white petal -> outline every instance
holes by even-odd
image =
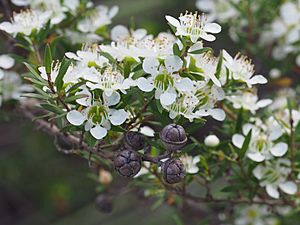
[[[101,139],[107,135],[107,130],[104,128],[98,125],[90,129],[90,132],[93,137],[98,140]]]
[[[123,109],[118,110],[114,111],[110,117],[109,118],[110,122],[114,125],[117,126],[123,124],[126,120],[128,115],[126,111]]]
[[[110,96],[106,95],[104,91],[103,93],[103,97],[104,101],[105,102],[107,106],[112,106],[118,104],[121,98],[119,93],[114,91]]]
[[[265,160],[265,156],[263,155],[259,152],[248,152],[247,155],[247,157],[256,162],[263,162]]]
[[[201,38],[207,41],[213,42],[212,41],[216,40],[215,36],[211,35],[212,34],[203,33],[202,35],[201,33]]]
[[[155,75],[158,73],[159,61],[155,58],[149,57],[151,58],[145,58],[143,62],[143,66],[142,64],[143,69],[145,72],[150,74]]]
[[[288,149],[288,145],[285,143],[279,142],[281,143],[278,143],[271,148],[270,151],[271,152],[273,156],[280,157],[284,155],[284,153],[285,155]]]
[[[80,112],[76,110],[71,110],[73,111],[68,112],[67,117],[67,119],[72,125],[77,126],[81,125],[86,119],[86,117],[80,113]]]
[[[146,36],[147,35],[147,31],[144,29],[138,29],[134,31],[132,35],[133,37],[139,40],[140,40]]]
[[[210,113],[212,117],[216,120],[220,121],[224,121],[224,120],[226,116],[225,112],[221,109],[213,109],[209,111],[211,112]]]
[[[232,142],[236,147],[241,148],[242,148],[243,142],[244,144],[245,137],[239,134],[234,134],[232,138]]]
[[[268,185],[266,185],[266,191],[270,197],[277,199],[279,198],[279,192],[277,188],[278,187],[271,184]]]
[[[116,16],[119,10],[119,7],[118,6],[114,6],[109,10],[108,15],[108,17],[111,19]]]
[[[140,133],[144,134],[146,136],[150,137],[154,137],[155,132],[151,127],[147,126],[144,126],[140,128]]]
[[[123,39],[129,36],[130,35],[129,32],[128,28],[122,25],[118,25],[114,27],[113,27],[111,31],[111,39],[114,41],[118,41]]]
[[[165,16],[166,20],[173,26],[178,27],[180,26],[180,22],[176,19],[174,17],[170,16],[166,15],[168,16]]]
[[[14,59],[7,55],[1,55],[0,58],[0,67],[4,69],[8,69],[12,67],[14,65],[15,61]]]
[[[205,31],[211,33],[220,33],[221,31],[221,26],[219,24],[215,23],[207,23],[204,28]]]
[[[259,101],[255,104],[260,108],[262,108],[267,106],[271,104],[272,102],[272,100],[270,99],[263,99]]]
[[[263,178],[264,172],[264,167],[260,165],[259,165],[256,167],[255,168],[252,172],[255,177],[259,180],[261,180]]]
[[[280,189],[287,194],[292,195],[293,195],[297,193],[297,189],[298,189],[296,184],[295,183],[291,181],[287,181],[287,182],[279,184]]]
[[[164,60],[165,66],[166,68],[169,73],[173,73],[173,72],[177,71],[182,68],[183,62],[179,56],[168,56],[167,58],[166,56],[165,62]]]
[[[264,76],[260,75],[257,75],[253,76],[250,80],[250,84],[266,84],[267,82],[267,80]]]
[[[137,85],[139,89],[145,92],[150,92],[152,91],[154,87],[152,83],[149,81],[150,80],[143,77],[139,78],[137,80]]]
[[[180,91],[185,92],[192,91],[193,87],[194,87],[193,84],[192,80],[191,80],[188,78],[182,78],[180,81],[176,82],[175,83],[175,87]]]
[[[175,102],[176,98],[177,95],[175,93],[171,93],[166,91],[165,93],[164,91],[164,93],[160,95],[160,100],[161,104],[167,106],[173,104]]]

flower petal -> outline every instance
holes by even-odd
[[[115,110],[109,118],[110,122],[114,125],[117,126],[123,124],[126,120],[128,115],[126,111],[123,109],[119,109],[121,110]]]
[[[86,118],[83,114],[76,110],[71,110],[73,111],[68,112],[67,117],[67,119],[72,125],[77,126],[81,125],[86,119]]]
[[[183,78],[181,79],[177,82],[175,82],[175,87],[180,91],[185,92],[192,91],[193,87],[193,83],[191,79],[187,78]]]
[[[90,132],[93,137],[98,140],[101,139],[107,135],[107,130],[99,125],[96,126],[90,129]]]
[[[266,191],[270,197],[277,199],[279,198],[279,192],[277,188],[277,186],[270,184],[268,185],[266,185]]]
[[[173,26],[177,27],[180,26],[180,22],[176,19],[174,17],[170,16],[166,15],[168,16],[165,16],[166,20]]]
[[[164,60],[165,66],[166,68],[169,73],[173,73],[173,72],[177,71],[182,68],[183,62],[180,57],[179,57],[175,55],[176,56],[170,56],[166,57],[165,62]]]
[[[139,89],[145,92],[150,92],[152,91],[154,87],[152,83],[151,84],[150,80],[143,77],[141,77],[137,79],[137,85]]]
[[[107,93],[103,92],[103,99],[105,103],[107,106],[111,106],[115,105],[119,103],[121,98],[119,93],[115,91],[109,96],[105,94]]]
[[[14,66],[15,61],[14,59],[7,55],[1,55],[0,58],[0,67],[4,69],[9,69]]]
[[[114,27],[113,27],[111,31],[111,39],[114,41],[119,41],[129,36],[130,35],[129,32],[128,28],[122,25],[118,25]]]
[[[267,80],[264,76],[260,75],[257,75],[253,76],[250,80],[250,84],[266,84],[267,82]]]
[[[236,147],[241,148],[242,148],[243,142],[244,144],[245,137],[240,134],[234,134],[232,138],[232,142]]]
[[[281,143],[278,143],[271,148],[270,151],[273,156],[280,157],[284,155],[288,150],[288,145],[285,143],[279,142]]]
[[[166,91],[165,93],[164,91],[164,93],[160,95],[160,100],[161,104],[166,106],[170,105],[175,102],[177,94],[176,96],[176,93],[171,93]]]
[[[296,194],[297,193],[297,189],[298,189],[296,184],[295,183],[291,181],[287,181],[287,182],[279,184],[279,188],[284,192],[287,194],[292,195]]]
[[[265,160],[265,156],[263,155],[259,152],[248,152],[247,155],[247,157],[256,162],[263,162]]]
[[[224,121],[224,120],[226,116],[225,112],[221,109],[211,109],[210,111],[210,115],[216,120],[220,121]]]
[[[142,64],[143,69],[145,72],[150,74],[155,75],[158,73],[158,68],[160,63],[159,62],[156,58],[150,57],[149,58],[145,58],[143,62],[143,66]]]
[[[221,31],[221,26],[219,24],[215,23],[207,23],[204,28],[205,33],[206,32],[213,33],[220,33]]]

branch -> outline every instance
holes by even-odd
[[[65,141],[66,143],[70,143],[73,147],[78,149],[79,152],[81,150],[92,153],[102,158],[112,160],[114,152],[110,152],[98,151],[97,147],[89,147],[86,143],[82,142],[82,144],[80,138],[74,135],[63,133],[60,130],[57,126],[46,121],[42,119],[40,119],[34,120],[34,118],[40,115],[40,113],[37,109],[36,107],[38,103],[38,102],[30,100],[21,103],[20,107],[16,110],[20,112],[20,114],[24,116],[28,119],[32,120],[37,129],[42,131],[54,137],[58,137]],[[115,148],[117,146],[115,145],[105,145],[105,148],[111,147]],[[74,153],[78,151],[71,151],[71,153],[73,152]]]

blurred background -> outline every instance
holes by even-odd
[[[34,129],[31,122],[20,118],[13,114],[3,113],[10,105],[5,105],[0,114],[0,225],[42,225],[46,224],[57,225],[98,225],[102,224],[109,225],[122,225],[135,223],[140,225],[163,224],[182,224],[180,217],[175,208],[164,205],[154,209],[152,200],[142,200],[137,195],[130,193],[122,193],[115,197],[113,203],[102,201],[100,206],[96,207],[95,200],[97,196],[96,184],[93,171],[90,170],[87,161],[79,157],[71,155],[65,155],[57,151],[53,143],[53,139],[39,131]],[[137,27],[144,27],[151,33],[155,34],[168,29],[164,16],[168,14],[176,16],[187,10],[195,11],[195,0],[108,0],[104,1],[93,1],[97,4],[104,4],[109,6],[118,5],[120,9],[119,13],[113,21],[113,26],[120,23],[126,25],[130,24],[130,19],[134,18]],[[0,54],[8,52],[0,42]],[[0,0],[0,14],[3,9],[2,0]],[[200,224],[189,220],[186,224]],[[112,206],[111,214],[104,211],[109,211]]]

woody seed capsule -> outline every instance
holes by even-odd
[[[182,126],[175,124],[170,124],[166,126],[165,126],[160,133],[160,137],[166,149],[171,151],[175,151],[179,150],[185,145],[187,141],[187,137],[184,129]]]
[[[171,184],[179,183],[184,177],[185,175],[184,166],[182,162],[177,158],[170,158],[170,159],[163,163],[162,166],[162,172],[164,180],[168,183]]]
[[[124,139],[124,144],[126,148],[134,150],[139,150],[143,148],[144,146],[144,138],[142,134],[138,132],[130,131],[129,132],[125,134]]]
[[[115,154],[114,161],[114,166],[118,173],[123,176],[128,177],[132,177],[134,176],[140,171],[141,167],[141,158],[139,154],[133,150],[122,148],[120,151]]]

